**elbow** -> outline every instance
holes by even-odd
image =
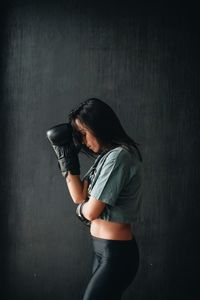
[[[94,220],[92,216],[87,214],[84,214],[85,218],[90,221],[93,221]]]
[[[77,197],[73,197],[72,199],[75,204],[79,204],[83,202],[84,201],[83,197],[79,196],[81,197],[75,196]]]
[[[87,220],[92,221],[98,218],[98,216],[96,216],[91,212],[84,211],[84,216]]]
[[[77,200],[78,199],[73,199],[73,202],[78,205],[79,204],[82,202]]]
[[[99,217],[93,216],[91,216],[89,220],[92,221],[97,219]]]
[[[86,214],[84,214],[84,217],[89,221],[93,221],[95,219],[91,216]]]

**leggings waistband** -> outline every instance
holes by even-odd
[[[135,239],[134,237],[130,240],[112,240],[100,238],[92,236],[92,240],[95,253],[96,252],[101,253],[107,251],[115,252],[126,252],[130,250],[132,253],[133,249],[133,248],[137,248],[137,244]]]
[[[135,238],[133,235],[132,239],[126,240],[118,240],[106,239],[93,236],[92,235],[92,240],[95,241],[101,241],[103,244],[103,242],[114,243],[119,243],[117,244],[123,243],[121,244],[129,243],[135,240]]]

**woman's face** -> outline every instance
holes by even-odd
[[[102,145],[101,144],[93,134],[91,130],[83,123],[78,119],[75,119],[76,129],[81,133],[82,137],[82,143],[91,150],[95,153],[99,153],[101,149]]]

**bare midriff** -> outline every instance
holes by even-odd
[[[130,224],[125,224],[114,222],[106,221],[102,219],[96,219],[92,221],[91,222],[90,231],[91,235],[98,238],[114,240],[131,240],[133,237],[133,235]],[[88,182],[86,179],[84,182],[84,188],[85,198],[89,197],[88,196],[88,190],[87,192],[88,186]]]
[[[91,222],[90,231],[90,232],[92,236],[104,239],[117,240],[130,240],[134,237],[133,236],[130,224],[125,224],[107,221],[100,219],[96,219]]]

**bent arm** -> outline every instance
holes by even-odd
[[[93,197],[89,197],[91,198],[86,202],[84,204],[82,207],[82,213],[85,218],[90,221],[97,219],[100,215],[104,209],[106,205],[106,204],[99,200]]]
[[[70,195],[74,203],[79,204],[86,200],[88,193],[88,181],[86,180],[81,181],[81,180],[79,175],[72,175],[69,171],[68,174],[66,178],[66,184],[67,184]]]

